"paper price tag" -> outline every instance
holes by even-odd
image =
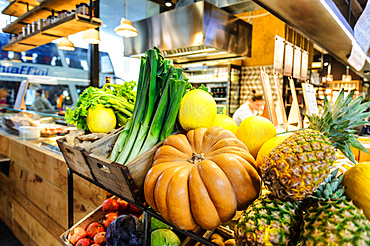
[[[356,41],[362,50],[366,53],[367,53],[368,50],[370,46],[370,34],[369,36],[370,30],[370,1],[368,1],[366,6],[363,12],[357,22],[354,28],[354,36],[356,40]]]
[[[286,76],[292,76],[293,60],[294,51],[293,48],[293,44],[286,42],[285,49],[285,55],[284,66],[284,70],[283,75]]]
[[[366,59],[366,55],[365,54],[357,44],[354,44],[352,47],[351,54],[348,60],[349,64],[354,67],[357,71],[360,71],[363,67],[365,63]]]
[[[314,86],[310,84],[306,83],[302,83],[303,93],[307,111],[306,113],[309,115],[319,115],[319,110],[316,98],[316,92]]]

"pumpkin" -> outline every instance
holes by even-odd
[[[190,131],[186,134],[171,135],[164,140],[163,145],[155,153],[153,165],[147,174],[144,183],[144,194],[147,202],[153,209],[161,214],[163,218],[182,230],[193,230],[199,226],[205,229],[215,229],[223,222],[230,221],[238,210],[244,210],[259,196],[261,181],[256,169],[256,161],[242,142],[236,138],[233,133],[220,127],[213,126],[208,129],[200,128]]]

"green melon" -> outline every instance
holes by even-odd
[[[179,246],[181,243],[180,239],[179,239],[175,233],[170,230],[166,229],[157,229],[151,233],[151,246]]]

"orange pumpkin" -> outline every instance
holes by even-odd
[[[146,176],[144,184],[144,192],[147,203],[166,220],[183,230],[193,230],[199,226],[205,229],[215,229],[223,222],[231,220],[237,211],[246,209],[259,195],[261,181],[256,169],[256,162],[244,144],[236,138],[234,134],[220,127],[212,127],[208,129],[200,128],[190,131],[186,134],[172,135],[165,139],[162,146],[155,153],[153,165]]]

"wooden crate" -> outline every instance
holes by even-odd
[[[76,227],[81,227],[85,229],[86,229],[89,224],[93,222],[97,222],[102,224],[105,216],[105,214],[102,209],[102,205],[100,205],[100,206],[83,218],[69,229],[63,233],[60,237],[62,241],[65,246],[73,246],[68,240],[68,236],[70,231]],[[118,198],[114,196],[111,198],[116,199]]]
[[[107,189],[119,195],[137,203],[142,205],[145,200],[143,186],[145,177],[152,165],[155,152],[162,144],[161,142],[126,165],[122,165],[110,160],[105,156],[99,155],[100,151],[95,151],[99,148],[97,148],[90,153],[88,149],[84,152],[86,159],[97,182]],[[108,140],[100,144],[103,146],[110,146],[107,142]],[[113,146],[106,153],[112,150]]]
[[[95,180],[93,177],[92,173],[83,153],[84,150],[82,148],[74,146],[71,145],[66,142],[65,138],[57,139],[57,143],[69,168],[78,173],[83,175],[84,176],[93,180]]]

